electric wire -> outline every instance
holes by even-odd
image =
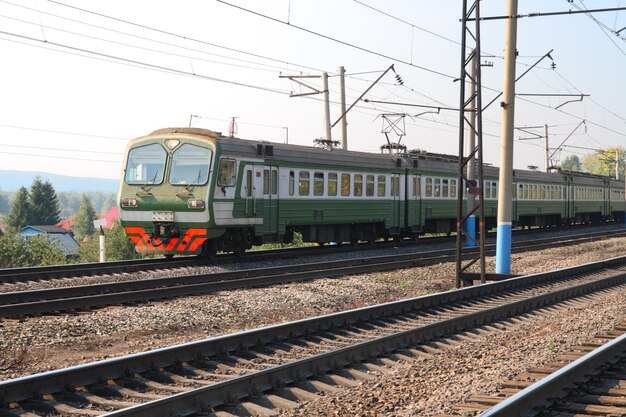
[[[21,126],[4,124],[0,124],[0,127],[6,128],[26,130],[35,131],[46,133],[51,133],[76,136],[97,138],[98,139],[108,139],[124,141],[128,141],[130,139],[119,137],[84,133],[65,131],[46,129],[37,128]]]
[[[457,77],[447,74],[437,70],[421,66],[402,59],[397,58],[356,45],[306,28],[283,21],[277,18],[272,17],[222,0],[215,0],[215,1],[234,8],[280,24],[286,25],[292,28],[297,29],[324,39],[337,43],[374,55],[400,63],[453,80],[457,78]]]
[[[1,34],[28,40],[32,42],[45,44],[46,46],[51,45],[77,52],[94,55],[101,58],[105,58],[116,61],[121,61],[128,64],[131,64],[151,69],[167,72],[178,75],[183,75],[211,81],[224,83],[278,94],[289,95],[288,91],[246,83],[219,78],[168,67],[141,61],[103,53],[50,41],[45,41],[27,36],[4,31],[0,31]]]
[[[201,44],[258,58],[274,62],[293,66],[317,72],[324,72],[324,70],[306,65],[298,64],[283,60],[243,50],[205,41],[200,39],[185,36],[146,25],[133,22],[108,15],[66,4],[65,3],[53,0],[47,0],[51,3],[82,12],[129,25],[141,28],[170,36],[189,40]]]
[[[132,45],[128,43],[120,42],[67,30],[56,27],[50,26],[11,17],[0,15],[0,18],[3,18],[34,26],[41,26],[47,29],[88,39],[109,43],[115,45],[127,47],[149,52],[187,59],[193,62],[193,60],[216,64],[224,65],[260,71],[271,72],[285,71],[285,69],[280,67],[266,68],[261,68],[238,64],[205,59],[196,56],[192,57],[187,54],[184,55],[136,45]],[[207,52],[190,49],[195,52],[205,53]],[[175,45],[164,43],[169,46],[179,47]],[[231,59],[230,57],[220,56],[224,58]],[[256,63],[249,61],[242,61],[245,62]],[[191,73],[195,73],[193,69]]]

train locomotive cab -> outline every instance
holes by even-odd
[[[119,193],[120,219],[128,237],[141,254],[160,254],[165,256],[199,254],[203,251],[205,242],[211,237],[209,232],[210,208],[209,196],[213,181],[212,174],[216,150],[215,139],[217,135],[211,131],[199,129],[161,129],[149,135],[131,141],[127,147]]]

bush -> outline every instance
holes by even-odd
[[[16,233],[9,232],[4,235],[0,236],[0,268],[11,268],[35,266],[54,265],[63,264],[67,263],[66,258],[59,248],[42,235],[25,238]]]
[[[134,246],[129,240],[123,228],[117,220],[111,229],[104,230],[105,236],[105,253],[106,261],[133,259],[141,258],[141,255],[136,252]],[[79,251],[79,258],[80,262],[99,262],[99,230],[87,240],[83,242]]]

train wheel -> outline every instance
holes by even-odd
[[[203,245],[202,257],[203,256],[210,260],[215,258],[217,253],[217,249],[214,241],[211,241],[207,240]]]
[[[237,245],[237,246],[233,251],[234,255],[238,257],[242,257],[245,253],[246,249],[242,242],[241,244]]]

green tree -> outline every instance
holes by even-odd
[[[66,264],[66,258],[59,248],[52,243],[43,235],[25,238],[16,233],[8,233],[0,237],[0,268],[9,268],[33,266],[51,265]]]
[[[620,179],[624,179],[624,148],[620,147],[609,147],[607,148],[596,152],[592,154],[588,154],[583,157],[581,162],[582,162],[583,171],[594,174],[615,177],[615,159],[618,155],[619,166],[618,170]]]
[[[10,210],[10,206],[9,201],[5,194],[1,193],[0,194],[0,214],[6,214]]]
[[[576,155],[569,155],[564,161],[559,164],[560,168],[566,170],[576,171],[580,172],[582,169],[580,160],[578,156]]]
[[[29,224],[31,211],[30,208],[29,195],[28,191],[25,187],[21,187],[16,194],[13,200],[10,211],[7,217],[7,224],[14,229],[18,231],[22,228]]]
[[[92,235],[95,231],[94,227],[93,222],[95,216],[95,212],[90,200],[88,199],[86,195],[83,195],[81,200],[79,209],[77,214],[75,218],[74,232],[79,240],[86,236]]]
[[[119,221],[116,221],[111,229],[105,230],[105,255],[107,261],[130,259],[137,259],[142,256],[135,251],[134,245],[129,240],[124,230]],[[97,262],[99,259],[99,241],[98,236],[99,232],[96,232],[88,242],[84,242],[79,250],[79,256],[80,262]]]
[[[59,202],[54,189],[49,181],[42,181],[41,177],[36,177],[31,185],[30,194],[31,214],[30,223],[38,225],[53,225],[57,223],[61,220],[59,216],[60,212]]]

